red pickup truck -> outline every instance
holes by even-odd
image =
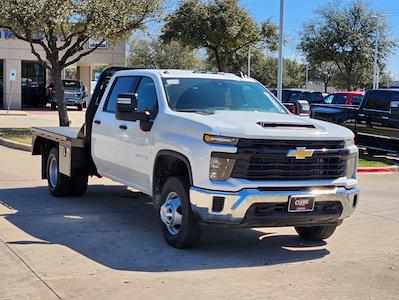
[[[365,94],[364,92],[354,91],[349,91],[345,92],[339,92],[333,93],[324,98],[324,102],[327,104],[332,104],[351,105],[355,105],[359,106],[361,103]]]

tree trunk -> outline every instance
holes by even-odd
[[[61,68],[58,67],[60,66],[53,66],[52,78],[55,90],[56,96],[59,115],[59,122],[60,126],[69,126],[69,120],[67,110],[65,103],[64,94],[64,87],[63,82],[61,76]]]
[[[328,82],[324,81],[324,92],[327,93],[328,87]]]
[[[213,49],[217,65],[218,69],[219,72],[223,72],[224,71],[221,60],[220,55],[218,51],[219,50]]]

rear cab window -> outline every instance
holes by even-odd
[[[370,91],[365,99],[365,103],[364,104],[363,109],[367,110],[388,111],[388,113],[391,109],[391,101],[390,92],[388,91]]]

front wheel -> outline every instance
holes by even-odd
[[[193,215],[189,198],[189,191],[190,185],[188,181],[185,177],[172,177],[166,181],[162,189],[160,197],[161,203],[159,210],[159,214],[161,221],[161,225],[164,238],[170,246],[181,249],[193,247],[198,242],[200,235],[200,228]]]
[[[317,241],[321,241],[330,237],[335,231],[337,226],[335,225],[329,225],[325,226],[321,226],[303,227],[295,227],[295,229],[301,238],[305,239],[306,240]]]

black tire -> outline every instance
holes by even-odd
[[[312,241],[321,241],[330,237],[335,231],[337,226],[335,225],[329,225],[325,226],[321,226],[303,227],[295,227],[295,229],[301,238]]]
[[[57,148],[52,148],[49,154],[47,162],[46,171],[48,182],[48,187],[51,194],[56,197],[63,197],[68,195],[70,191],[71,183],[71,178],[59,172],[59,157]],[[51,171],[50,170],[51,167],[56,168]],[[56,174],[54,178],[51,174]]]
[[[196,221],[192,212],[189,197],[189,193],[190,185],[186,177],[172,177],[167,180],[162,188],[160,196],[161,201],[160,204],[159,213],[163,235],[169,245],[175,248],[181,249],[194,247],[199,240],[201,232],[199,224]],[[182,220],[180,228],[176,234],[172,234],[165,223],[161,220],[161,213],[162,207],[166,201],[167,197],[172,193],[175,193],[180,200]]]
[[[55,103],[51,103],[51,110],[56,110],[57,108],[57,107]]]
[[[70,195],[73,196],[78,197],[84,195],[86,192],[88,184],[88,176],[75,176],[71,178],[71,184]]]
[[[82,105],[77,105],[78,110],[81,111],[82,111]]]

